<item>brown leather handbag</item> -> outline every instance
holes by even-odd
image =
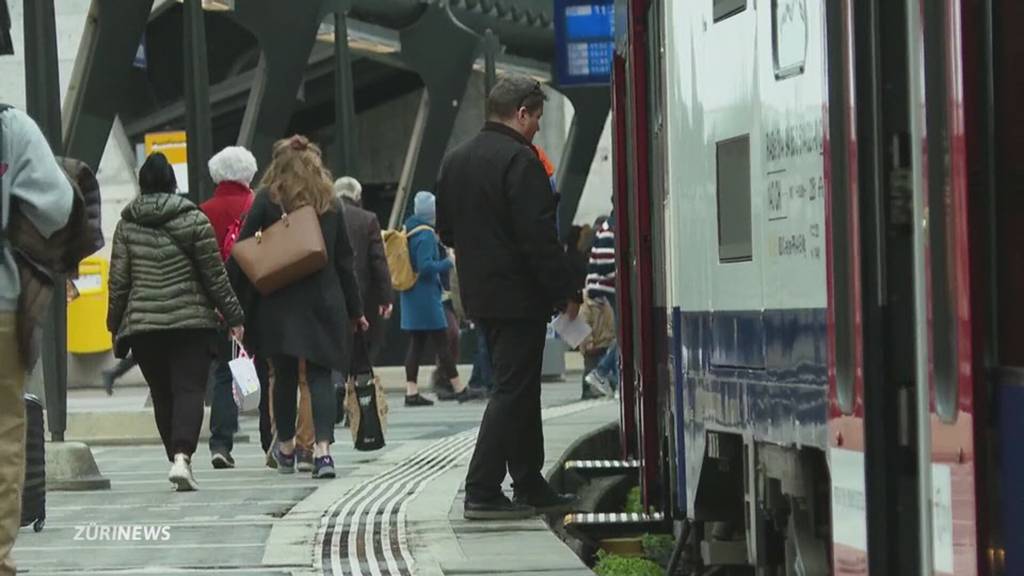
[[[267,228],[257,232],[254,236],[238,242],[232,247],[232,256],[261,295],[265,296],[317,272],[327,265],[327,253],[318,215],[312,206],[306,206],[289,213],[284,213],[280,220]]]

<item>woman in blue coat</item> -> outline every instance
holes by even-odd
[[[452,269],[454,263],[446,254],[440,254],[438,239],[434,230],[436,219],[435,197],[431,192],[421,191],[414,198],[414,214],[405,222],[405,230],[411,233],[408,238],[410,259],[417,278],[415,285],[410,289],[401,293],[401,329],[410,333],[410,341],[405,365],[407,385],[405,406],[428,406],[434,403],[419,394],[417,383],[420,359],[427,341],[431,341],[438,357],[438,368],[443,376],[450,380],[457,399],[462,402],[476,398],[477,394],[461,382],[446,339],[447,320],[442,301],[442,276]]]

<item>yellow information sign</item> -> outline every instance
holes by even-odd
[[[147,157],[154,152],[158,151],[163,153],[171,164],[183,164],[187,162],[187,136],[185,131],[173,131],[167,132],[149,133],[145,135],[145,152]]]
[[[174,169],[179,193],[185,194],[188,190],[187,138],[186,131],[169,131],[165,132],[147,133],[144,138],[145,152],[146,157],[155,152],[162,152]]]

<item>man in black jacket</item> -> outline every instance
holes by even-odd
[[[505,519],[558,511],[573,505],[573,497],[556,494],[540,474],[544,461],[540,387],[547,322],[556,308],[575,318],[578,311],[569,263],[556,235],[555,200],[547,174],[531,143],[538,131],[546,97],[539,83],[525,76],[502,77],[488,96],[488,122],[477,136],[453,150],[444,161],[438,188],[439,210],[437,227],[443,242],[455,249],[459,264],[462,301],[467,314],[483,328],[492,356],[496,386],[483,419],[466,482],[465,517],[469,519]],[[513,480],[515,502],[509,500],[500,489],[507,469]]]

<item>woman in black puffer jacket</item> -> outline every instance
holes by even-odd
[[[115,335],[115,354],[122,359],[130,350],[137,360],[150,388],[157,426],[169,460],[173,463],[168,479],[181,491],[197,490],[190,462],[197,445],[203,419],[203,404],[209,369],[216,347],[217,332],[223,325],[222,316],[237,338],[241,338],[244,315],[228,280],[213,230],[206,216],[188,199],[175,193],[177,185],[172,167],[161,153],[150,155],[139,172],[141,195],[125,207],[114,234],[109,283],[108,329]]]

